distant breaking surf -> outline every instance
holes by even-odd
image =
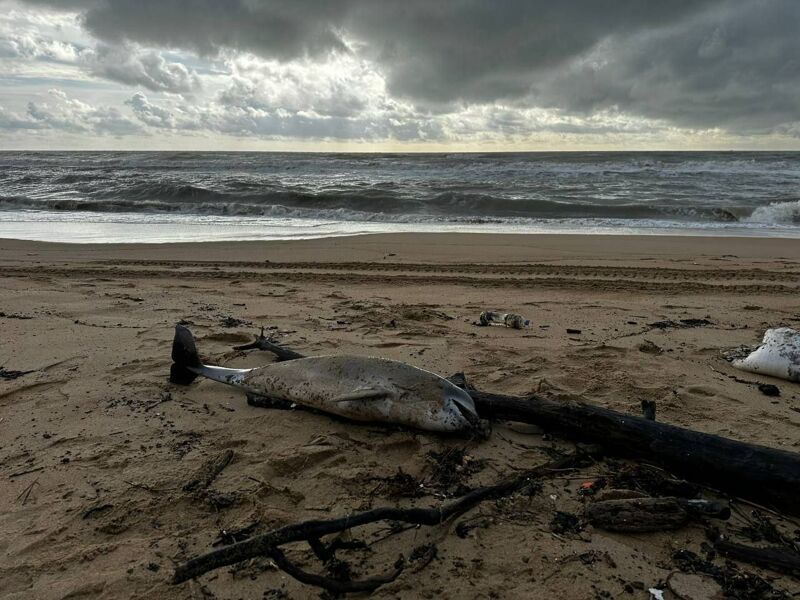
[[[306,236],[310,228],[329,229],[335,224],[337,232],[428,228],[530,231],[665,230],[745,231],[754,234],[800,235],[800,153],[573,153],[377,155],[240,153],[0,152],[0,223],[41,221],[75,223],[78,214],[83,222],[141,224],[180,223],[185,227],[212,223],[245,227],[261,224],[279,237]]]

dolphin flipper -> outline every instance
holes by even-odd
[[[332,398],[332,402],[337,403],[351,401],[368,401],[384,399],[391,393],[383,388],[359,388],[352,391]]]

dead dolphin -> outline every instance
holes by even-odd
[[[192,334],[185,326],[177,325],[172,352],[173,363],[170,378],[174,383],[187,384],[200,375],[268,398],[287,401],[358,421],[386,422],[406,425],[425,430],[444,432],[479,431],[481,426],[473,401],[467,392],[438,375],[401,362],[380,358],[342,355],[310,357],[276,363],[253,369],[233,369],[202,364]]]
[[[733,361],[733,366],[742,370],[784,379],[791,381],[800,382],[800,332],[787,327],[770,329],[765,332],[761,345],[754,351],[747,356]]]

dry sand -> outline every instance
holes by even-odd
[[[251,407],[239,391],[207,380],[182,388],[166,383],[173,324],[188,321],[210,363],[246,368],[272,360],[265,352],[236,353],[230,347],[250,341],[258,325],[271,326],[278,341],[306,354],[353,353],[394,357],[445,375],[462,370],[481,389],[522,394],[535,390],[576,396],[617,410],[638,413],[641,399],[656,400],[659,420],[784,449],[800,450],[800,385],[735,372],[720,356],[720,349],[757,342],[766,327],[800,325],[800,241],[771,239],[408,234],[291,242],[89,246],[0,241],[0,368],[34,371],[0,385],[0,598],[308,598],[320,593],[278,572],[267,558],[175,587],[168,584],[175,562],[208,550],[221,532],[254,525],[256,532],[301,519],[333,517],[376,505],[431,505],[456,487],[437,484],[429,452],[466,449],[465,486],[484,484],[547,461],[551,450],[568,450],[570,445],[526,426],[502,424],[483,442],[348,423],[300,411],[276,411]],[[610,471],[607,462],[548,481],[538,495],[482,505],[446,528],[419,528],[379,541],[386,533],[371,527],[354,535],[372,544],[369,551],[340,553],[361,577],[377,574],[421,544],[437,544],[438,557],[419,573],[408,572],[374,594],[380,598],[649,598],[647,590],[677,570],[672,553],[685,548],[700,554],[704,529],[696,524],[672,533],[621,535],[588,529],[576,534],[553,534],[550,525],[556,509],[581,515],[580,484]],[[209,488],[218,494],[204,498],[181,489],[203,460],[231,448],[236,457]],[[529,330],[473,327],[472,322],[487,307],[515,311],[533,320]],[[401,468],[424,483],[420,499],[395,499],[377,478],[392,476]],[[692,318],[709,319],[708,327],[658,329],[649,323]],[[800,591],[797,581],[745,565],[790,594]],[[774,399],[731,377],[778,384],[782,395]],[[715,583],[689,579],[690,597],[714,596]],[[300,546],[290,554],[310,569],[321,569]],[[725,527],[736,532],[747,523],[738,511]],[[455,534],[457,522],[475,525],[462,537]],[[661,348],[661,354],[639,350],[648,341]]]

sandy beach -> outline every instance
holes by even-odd
[[[0,383],[0,598],[314,598],[320,591],[295,581],[264,558],[174,587],[169,582],[176,563],[209,550],[224,533],[247,528],[251,535],[303,519],[333,517],[376,506],[431,506],[458,489],[438,477],[431,454],[464,450],[461,486],[485,485],[544,462],[573,445],[528,426],[498,423],[486,442],[346,422],[299,410],[279,411],[249,406],[240,391],[206,380],[182,388],[167,381],[174,324],[188,323],[207,362],[232,367],[253,367],[273,360],[268,353],[233,351],[265,325],[278,342],[306,354],[354,353],[402,360],[446,376],[461,371],[481,389],[523,395],[534,391],[568,397],[639,415],[641,400],[655,400],[660,421],[783,449],[800,451],[800,385],[736,371],[720,356],[723,349],[759,342],[766,327],[800,326],[800,244],[797,240],[711,237],[434,234],[397,234],[282,242],[232,242],[154,245],[70,245],[0,239],[0,368],[30,372]],[[377,575],[422,544],[436,545],[436,558],[415,573],[412,568],[373,594],[378,598],[649,598],[648,590],[677,573],[692,598],[724,597],[711,577],[683,574],[674,557],[682,549],[699,554],[706,535],[699,523],[668,533],[621,535],[584,527],[579,532],[553,532],[555,511],[582,515],[581,483],[606,476],[620,465],[604,460],[591,467],[546,480],[538,494],[485,503],[445,527],[413,529],[393,536],[375,526],[355,533],[370,548],[340,553],[359,577]],[[229,448],[236,456],[202,495],[182,488],[204,461]],[[498,308],[530,318],[529,330],[474,326],[481,310]],[[739,568],[790,594],[800,593],[798,580],[742,563]],[[398,498],[386,483],[400,468],[423,485],[417,498]],[[735,501],[733,518],[721,526],[735,533],[748,525],[753,507]],[[320,570],[307,547],[297,546],[291,556],[310,570]],[[776,384],[781,396],[762,395],[756,383]],[[702,326],[656,325],[684,319],[707,320]],[[774,519],[790,538],[798,525]]]

